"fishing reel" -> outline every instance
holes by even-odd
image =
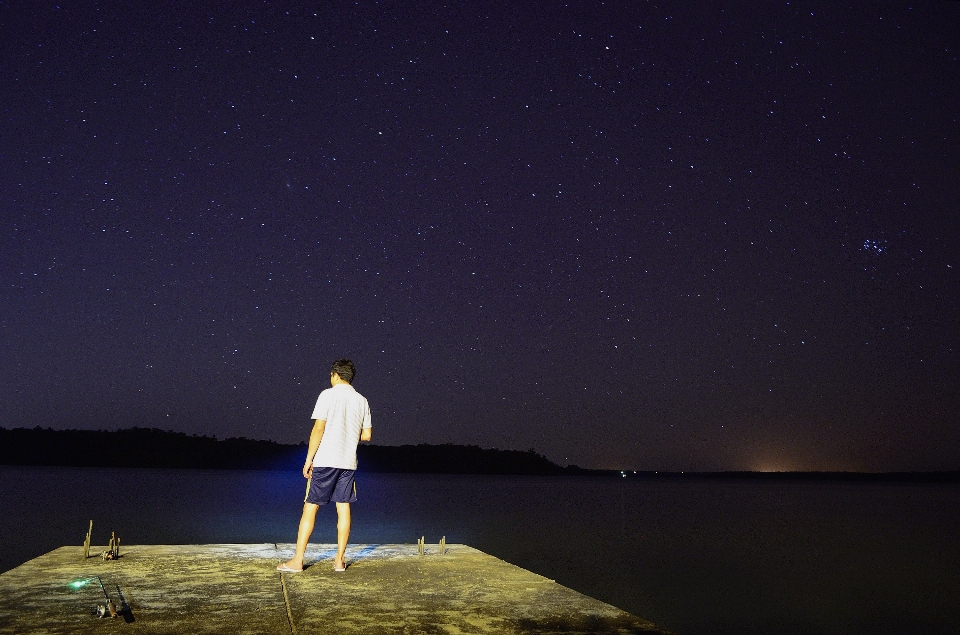
[[[131,609],[118,583],[114,585],[120,602],[120,608],[118,609],[116,604],[108,594],[99,576],[94,576],[90,578],[72,583],[73,588],[79,588],[92,581],[96,580],[106,603],[97,605],[91,612],[99,618],[115,618],[122,614],[125,619],[131,617]]]
[[[104,618],[108,617],[112,618],[116,618],[119,614],[115,605],[111,600],[106,605],[100,604],[91,612],[99,618]]]

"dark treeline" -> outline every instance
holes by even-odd
[[[115,431],[63,430],[43,429],[38,427],[31,429],[20,428],[9,430],[0,428],[0,463],[14,465],[66,466],[77,467],[133,467],[201,469],[286,469],[302,464],[304,451],[301,447],[243,438],[233,438],[224,440],[203,436],[189,436],[185,434],[138,427]]]
[[[427,445],[381,446],[371,444],[358,446],[358,460],[361,470],[376,472],[411,472],[535,475],[580,474],[602,474],[607,472],[580,469],[576,466],[562,467],[551,462],[531,449],[526,451],[484,449],[479,447],[448,444],[440,445]]]
[[[292,445],[242,438],[221,439],[138,427],[114,431],[53,430],[38,428],[0,429],[0,465],[206,469],[301,470],[307,444]],[[560,467],[534,451],[501,450],[451,444],[388,446],[362,444],[357,448],[360,471],[380,473],[498,474],[505,475],[588,475],[651,479],[719,479],[779,481],[844,481],[942,483],[960,483],[960,471],[868,473],[848,472],[673,472],[594,470],[574,466]]]
[[[301,470],[307,445],[288,445],[244,438],[219,439],[138,427],[115,431],[54,430],[38,428],[0,429],[0,464],[85,467],[135,467],[200,469]],[[361,444],[357,450],[360,469],[367,472],[401,472],[526,475],[599,474],[606,472],[558,466],[533,450],[524,451],[485,449],[476,446],[446,445],[385,446]]]

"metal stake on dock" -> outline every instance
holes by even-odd
[[[89,556],[89,550],[91,542],[92,530],[93,524],[93,520],[91,519],[84,543],[84,547],[82,557],[85,561]]]

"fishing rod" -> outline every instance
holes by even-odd
[[[113,618],[117,617],[118,612],[115,604],[107,593],[100,577],[94,576],[71,584],[75,588],[79,588],[85,585],[92,580],[96,580],[104,596],[106,604],[99,605],[91,612],[101,618],[105,618],[108,615]]]
[[[111,618],[116,618],[118,614],[116,606],[107,593],[99,576],[95,576],[104,595],[106,602],[106,606],[100,604],[95,611],[99,618],[105,618],[108,612]]]

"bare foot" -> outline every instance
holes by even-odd
[[[286,572],[290,573],[297,572],[302,572],[303,568],[302,563],[299,563],[299,566],[295,566],[298,564],[294,560],[290,560],[277,566],[277,570],[281,572]]]
[[[346,568],[346,564],[345,559],[339,560],[335,558],[334,563],[334,572],[344,572]]]

